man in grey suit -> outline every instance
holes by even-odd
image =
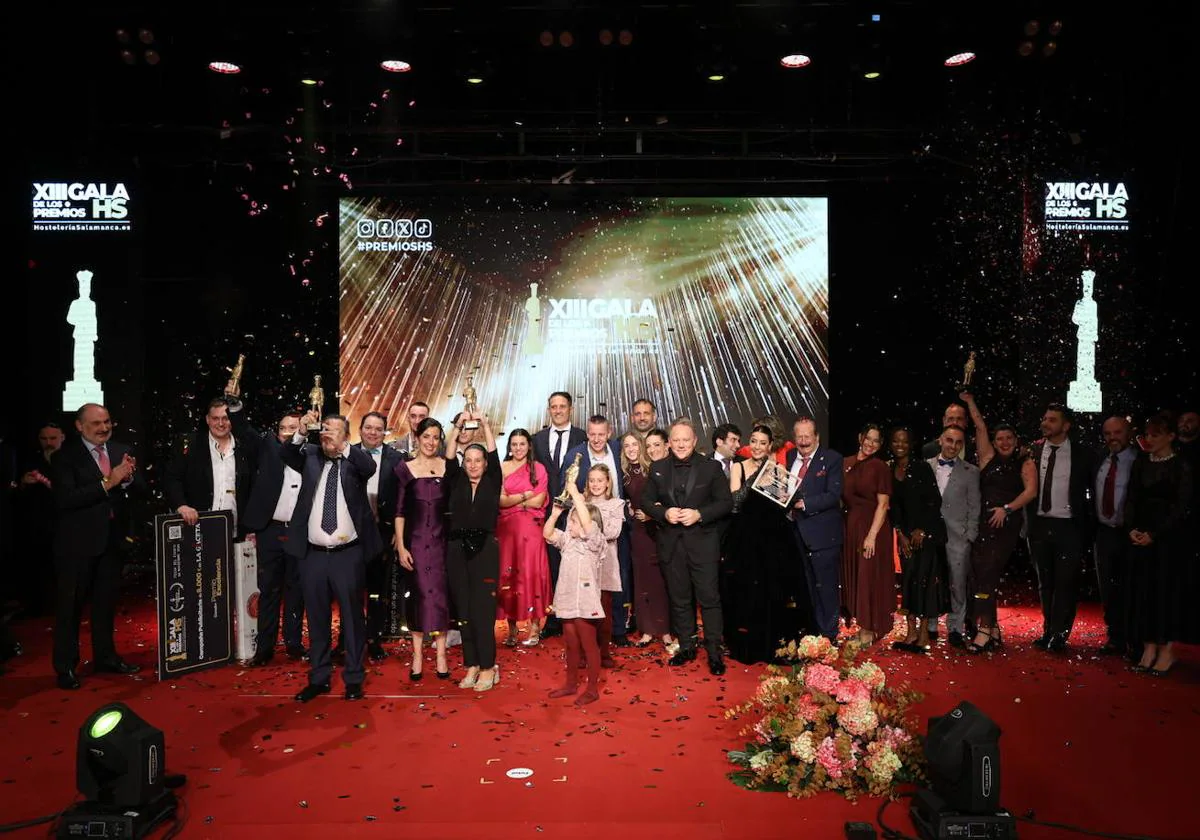
[[[979,469],[959,456],[965,444],[965,435],[961,428],[949,425],[944,428],[939,440],[940,455],[929,459],[942,498],[941,513],[946,529],[945,557],[949,575],[951,602],[951,612],[946,619],[950,644],[964,648],[967,579],[969,574],[971,546],[978,534],[981,505]]]

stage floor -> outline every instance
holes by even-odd
[[[335,679],[334,693],[302,707],[290,698],[306,682],[303,665],[281,663],[261,670],[229,666],[165,683],[154,678],[154,617],[150,600],[130,596],[118,620],[118,650],[145,669],[138,676],[95,675],[81,665],[82,691],[64,693],[53,686],[49,621],[21,621],[14,627],[26,650],[0,677],[0,823],[58,812],[74,799],[75,738],[84,719],[101,704],[120,700],[166,732],[166,770],[189,778],[180,792],[188,813],[182,837],[259,838],[276,829],[293,838],[349,836],[444,838],[651,836],[655,838],[841,838],[846,820],[874,821],[880,800],[866,798],[853,805],[830,793],[806,800],[741,790],[727,780],[725,751],[745,743],[723,711],[751,694],[761,669],[732,663],[726,678],[712,678],[701,660],[686,669],[667,668],[660,648],[618,650],[599,702],[583,708],[545,697],[560,678],[561,638],[531,649],[501,650],[502,678],[496,690],[480,695],[434,678],[431,656],[420,684],[408,681],[409,646],[392,643],[393,656],[369,671],[366,700],[347,704]],[[975,658],[942,644],[928,660],[878,647],[873,657],[893,680],[909,681],[927,695],[919,710],[923,717],[943,713],[966,698],[1001,725],[1003,804],[1013,812],[1097,830],[1177,838],[1200,836],[1190,803],[1192,758],[1200,751],[1200,652],[1181,647],[1179,663],[1164,680],[1132,674],[1120,660],[1095,654],[1104,634],[1095,605],[1084,605],[1070,655],[1046,655],[1029,646],[1040,627],[1039,611],[1025,606],[1001,611],[1007,649]],[[884,815],[889,825],[913,833],[904,805],[894,803]],[[1022,840],[1070,836],[1048,828],[1022,825]],[[527,779],[505,776],[514,767],[534,771]],[[454,648],[450,661],[457,680],[462,674]],[[45,833],[45,825],[16,836]]]

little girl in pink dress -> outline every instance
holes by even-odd
[[[597,640],[599,626],[605,615],[601,598],[601,571],[607,548],[607,542],[602,531],[602,518],[598,509],[584,500],[573,482],[567,486],[573,505],[565,532],[554,527],[564,508],[555,505],[543,529],[544,540],[560,550],[561,562],[552,607],[555,614],[562,622],[567,658],[565,684],[549,693],[552,699],[577,694],[581,658],[587,657],[587,683],[585,689],[575,700],[576,706],[591,703],[599,698],[600,656]]]

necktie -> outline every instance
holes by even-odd
[[[323,504],[321,527],[326,534],[332,535],[337,530],[337,493],[339,477],[339,460],[335,459],[330,462],[330,469],[327,476]]]
[[[953,467],[956,463],[956,459],[953,458],[949,459],[943,459],[939,458],[938,461],[939,466],[948,467]]]
[[[808,455],[801,455],[802,461],[800,470],[798,474],[798,479],[802,481],[806,474],[809,466],[810,456]]]
[[[103,445],[99,445],[94,448],[97,457],[99,469],[106,478],[111,472],[111,464],[106,449]]]
[[[555,430],[557,435],[556,442],[553,453],[553,460],[556,467],[561,467],[563,437],[565,433],[565,430]]]
[[[1049,512],[1052,506],[1052,498],[1051,496],[1056,457],[1058,446],[1051,446],[1044,476],[1042,490],[1041,509],[1043,513]]]
[[[1115,513],[1115,488],[1118,469],[1118,457],[1115,453],[1110,456],[1109,469],[1104,484],[1102,498],[1102,515],[1107,519],[1112,519]]]
[[[721,462],[724,473],[728,479],[730,472],[730,463],[728,459],[722,459]]]

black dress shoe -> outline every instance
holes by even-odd
[[[301,645],[290,645],[286,647],[286,654],[289,658],[301,660],[308,658],[308,653]]]
[[[1067,640],[1065,634],[1055,634],[1049,641],[1046,647],[1047,651],[1056,653],[1065,651],[1067,647]]]
[[[310,683],[295,695],[294,699],[301,703],[307,703],[320,695],[329,693],[331,689],[329,683],[317,684]]]
[[[951,631],[948,635],[948,641],[951,646],[961,648],[965,648],[966,645],[964,637],[962,633],[957,631]]]
[[[435,674],[438,679],[447,680],[449,679],[451,675],[449,671],[436,671]]]
[[[709,655],[708,660],[708,666],[711,674],[718,677],[723,676],[726,672],[726,665],[720,653],[715,655]]]
[[[614,647],[620,647],[624,648],[633,646],[633,643],[628,639],[627,635],[613,635],[611,642]]]
[[[415,682],[419,682],[423,677],[423,672],[416,672],[410,670],[410,681]]]
[[[563,635],[563,629],[560,621],[547,621],[541,630],[540,635],[542,639]]]
[[[373,640],[368,643],[367,649],[369,658],[373,660],[382,660],[387,658],[388,653],[379,641]]]
[[[64,690],[76,690],[80,688],[81,684],[74,670],[69,669],[56,675],[56,681],[57,687]]]
[[[672,666],[681,666],[693,662],[697,657],[697,652],[695,648],[685,649],[681,648],[677,653],[668,660],[668,664]]]
[[[251,667],[261,667],[269,664],[273,658],[273,651],[269,649],[263,649],[256,652],[256,653],[249,663]]]
[[[140,666],[130,664],[120,659],[115,659],[103,662],[96,662],[93,670],[98,673],[105,672],[129,675],[137,673],[141,670]]]
[[[364,695],[363,687],[361,683],[356,683],[352,684],[347,684],[345,687],[344,699],[348,701],[360,700],[363,699]]]
[[[1033,646],[1042,650],[1046,650],[1051,640],[1051,636],[1048,634],[1043,634],[1041,637],[1033,641]]]

